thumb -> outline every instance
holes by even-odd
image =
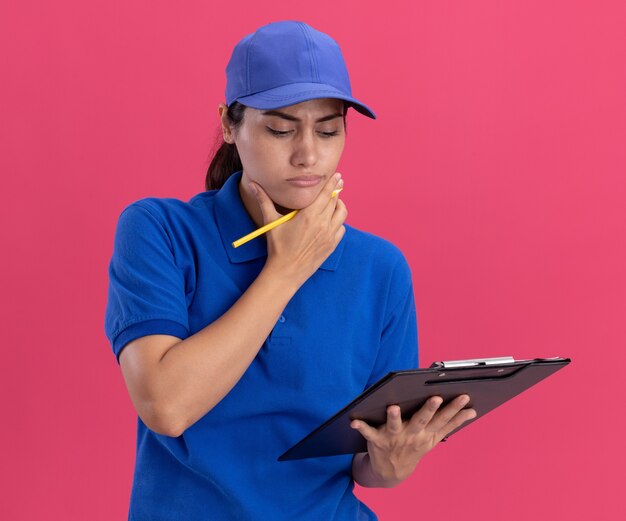
[[[273,202],[266,192],[262,189],[260,185],[254,182],[249,183],[250,188],[254,195],[263,215],[264,224],[267,224],[281,217],[281,215],[277,212]]]

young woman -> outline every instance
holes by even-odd
[[[434,397],[410,418],[402,419],[398,406],[389,406],[387,423],[377,429],[357,420],[352,424],[368,441],[368,453],[278,462],[277,457],[389,371],[418,367],[416,314],[410,268],[400,250],[388,241],[345,224],[346,205],[331,193],[344,185],[336,169],[346,141],[346,114],[349,107],[373,119],[375,114],[352,96],[348,74],[339,46],[330,37],[299,21],[284,21],[267,24],[237,43],[227,67],[226,103],[218,107],[224,142],[210,164],[205,190],[186,202],[165,198],[145,198],[128,205],[119,217],[109,272],[110,282],[105,327],[138,415],[137,451],[129,520],[338,520],[377,519],[376,515],[353,495],[354,481],[369,487],[393,487],[411,474],[421,458],[451,431],[475,415],[460,396],[439,411],[440,398]],[[300,212],[292,219],[236,249],[232,242],[295,208]]]

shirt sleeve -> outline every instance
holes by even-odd
[[[374,366],[366,387],[370,386],[392,371],[419,368],[417,321],[411,270],[403,255],[393,272],[387,309],[391,310],[387,314],[381,335],[378,353]]]
[[[170,238],[162,224],[148,209],[135,202],[125,208],[119,217],[115,234],[113,252],[108,271],[109,276],[108,297],[105,316],[105,332],[119,364],[119,356],[125,344],[139,337],[151,334],[169,334],[183,339],[189,336],[188,312],[186,303],[184,274],[176,265]]]

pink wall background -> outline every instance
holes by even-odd
[[[511,355],[520,358],[570,356],[573,364],[496,410],[432,451],[408,480],[395,489],[357,489],[357,493],[382,519],[623,519],[624,416],[619,384],[624,363],[626,303],[626,11],[623,1],[445,1],[343,2],[319,0],[304,7],[289,1],[224,3],[191,1],[42,2],[21,0],[0,6],[1,81],[0,86],[0,167],[2,174],[2,344],[0,518],[10,520],[126,520],[135,454],[135,413],[103,329],[108,267],[117,217],[125,205],[146,195],[187,199],[201,190],[218,123],[216,106],[224,100],[225,67],[235,42],[261,25],[279,19],[300,19],[331,35],[341,44],[351,75],[354,94],[378,112],[376,122],[350,111],[348,142],[340,166],[347,184],[342,196],[350,212],[347,223],[390,239],[404,251],[413,269],[422,367],[435,360]]]

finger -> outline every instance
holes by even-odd
[[[437,413],[432,420],[428,428],[432,432],[438,432],[444,428],[469,402],[470,398],[469,396],[464,394],[457,397],[453,400],[444,408],[437,412]]]
[[[347,212],[345,209],[345,204],[339,198],[339,193],[338,195],[330,198],[326,205],[316,217],[322,222],[326,223],[327,229],[329,233],[330,237],[337,234],[337,232],[345,220],[345,216],[347,216]],[[342,178],[339,183],[340,184],[344,183],[343,182]],[[336,241],[335,246],[340,242]]]
[[[351,428],[358,430],[365,439],[372,442],[376,441],[380,435],[377,429],[369,425],[365,422],[360,420],[353,420],[350,424]]]
[[[330,197],[322,210],[322,215],[328,215],[329,220],[333,214],[339,202],[339,197],[341,192],[337,190],[343,190],[343,183],[344,183],[343,179],[340,179],[335,188],[331,193]]]
[[[415,412],[407,425],[407,433],[415,434],[425,429],[433,417],[439,407],[443,401],[441,397],[437,396],[434,396],[429,398],[419,410]]]
[[[387,420],[386,424],[388,432],[392,434],[396,435],[401,433],[403,429],[403,425],[401,415],[401,408],[397,405],[392,405],[387,408]]]
[[[477,414],[476,410],[472,408],[468,409],[464,409],[460,411],[441,429],[437,432],[437,436],[440,440],[449,435],[453,431],[459,427],[465,422],[475,418]]]
[[[337,198],[336,207],[334,208],[332,216],[330,220],[330,230],[337,231],[344,223],[348,214],[347,209],[343,201]]]
[[[333,187],[331,182],[330,196],[329,194],[327,197],[327,193],[323,189],[324,196],[321,192],[318,197],[320,204],[319,214],[329,220],[330,220],[335,211],[336,208],[339,203],[339,198],[341,191],[334,195],[335,191],[343,187],[344,181],[340,178]]]
[[[282,216],[276,209],[274,203],[271,199],[259,184],[254,182],[249,183],[250,188],[254,195],[263,215],[264,224],[274,221]]]
[[[314,201],[307,207],[303,209],[311,212],[322,213],[330,205],[335,205],[338,198],[336,197],[332,197],[332,192],[343,185],[340,172],[336,172],[333,176],[330,177]]]

